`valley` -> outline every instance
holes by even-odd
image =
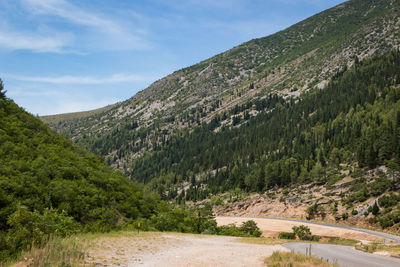
[[[267,266],[374,266],[400,266],[400,0],[349,0],[266,37],[253,39],[191,66],[176,71],[158,80],[128,99],[93,110],[45,116],[34,116],[15,103],[0,79],[0,266]],[[77,81],[100,86],[99,81],[84,77],[65,76],[60,79],[22,79],[72,84]],[[140,79],[136,76],[118,75],[102,81]]]

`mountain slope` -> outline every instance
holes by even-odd
[[[151,196],[144,196],[143,191],[133,182],[121,173],[114,170],[105,163],[103,159],[88,152],[72,144],[70,140],[52,131],[37,118],[26,112],[9,99],[2,92],[4,86],[0,83],[0,262],[21,250],[35,243],[39,244],[51,234],[64,236],[79,231],[105,231],[116,228],[128,219],[135,219],[141,217],[148,218],[152,215],[159,201]]]
[[[300,99],[287,101],[276,96],[267,99],[264,109],[256,116],[240,122],[240,127],[222,127],[220,131],[214,131],[220,127],[220,121],[211,122],[172,138],[153,152],[134,160],[131,166],[131,177],[145,182],[164,198],[179,201],[192,200],[196,201],[211,197],[211,202],[218,203],[212,199],[223,193],[229,196],[226,200],[234,204],[219,213],[232,214],[233,209],[239,214],[250,205],[264,203],[268,198],[277,200],[281,211],[289,216],[285,202],[286,198],[295,203],[297,213],[311,218],[329,215],[339,219],[338,211],[366,217],[372,212],[369,223],[376,223],[385,228],[400,224],[400,207],[395,207],[400,197],[398,191],[400,187],[400,51],[394,51],[355,63],[354,67],[335,75],[326,89],[310,91]],[[266,192],[265,198],[235,203],[241,192]],[[276,195],[282,193],[278,201]],[[371,205],[376,205],[375,212]]]
[[[130,173],[130,166],[134,158],[140,157],[144,152],[153,150],[184,129],[190,129],[204,122],[210,122],[217,114],[223,119],[221,123],[225,125],[235,124],[242,118],[258,114],[267,96],[277,94],[282,97],[297,97],[302,93],[316,87],[323,88],[334,74],[353,64],[355,56],[360,60],[373,54],[380,54],[388,50],[399,47],[400,39],[399,1],[373,0],[352,0],[316,15],[285,30],[270,36],[250,41],[221,54],[190,67],[176,72],[156,82],[127,101],[117,104],[107,111],[85,118],[61,121],[50,126],[69,137],[76,143],[100,155],[106,156],[110,165]]]

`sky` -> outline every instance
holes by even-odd
[[[177,70],[194,64],[255,38],[263,37],[284,29],[306,18],[343,2],[343,0],[117,0],[0,0],[0,75],[7,91],[7,96],[34,115],[46,115],[89,110],[128,99],[157,80]]]

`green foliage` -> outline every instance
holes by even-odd
[[[257,225],[255,221],[251,220],[248,221],[244,222],[243,222],[240,228],[240,231],[250,236],[258,237],[261,236],[261,232]]]
[[[353,216],[357,215],[358,213],[358,211],[353,209],[351,213]]]
[[[309,227],[302,225],[298,226],[293,226],[293,233],[301,240],[311,240],[313,239],[313,235],[312,235]]]
[[[391,207],[399,203],[400,199],[400,197],[399,196],[392,193],[393,194],[383,196],[378,199],[379,206],[386,208]]]
[[[159,201],[158,197],[150,194],[145,196],[140,186],[105,164],[102,159],[75,146],[66,138],[53,132],[37,118],[29,114],[17,106],[12,100],[2,97],[0,101],[0,238],[0,253],[5,257],[16,255],[20,250],[25,249],[30,245],[45,242],[50,235],[59,236],[65,236],[80,231],[108,231],[120,227],[126,219],[150,218],[156,211]]]
[[[400,71],[400,52],[394,51],[385,55],[362,61],[353,67],[337,75],[324,90],[317,90],[303,95],[300,101],[285,100],[275,95],[271,95],[265,99],[268,112],[261,112],[247,121],[245,127],[226,127],[218,132],[212,131],[207,123],[199,126],[192,131],[170,137],[168,142],[145,156],[135,159],[130,168],[132,177],[146,183],[157,177],[159,185],[171,180],[167,177],[180,177],[189,182],[194,173],[216,170],[215,174],[210,174],[201,181],[214,194],[238,188],[244,191],[261,191],[274,186],[285,186],[296,183],[312,181],[322,185],[332,180],[328,170],[336,168],[339,162],[344,160],[353,165],[357,162],[363,172],[389,161],[392,166],[397,162],[399,147],[398,136],[400,121],[395,119],[399,108],[400,91],[398,75]],[[375,196],[393,188],[393,182],[384,176],[356,192],[348,202],[365,201],[370,195]]]
[[[307,219],[311,219],[315,217],[316,216],[320,216],[325,217],[325,210],[323,206],[319,205],[317,204],[319,203],[314,203],[314,204],[310,206],[306,209],[306,213],[308,214]]]
[[[342,213],[342,218],[343,220],[347,220],[349,216],[347,212],[343,212],[345,213]]]
[[[375,201],[373,206],[372,207],[372,211],[371,209],[372,214],[376,216],[378,215],[380,210],[378,206],[376,201]]]
[[[250,221],[243,222],[241,226],[239,227],[238,227],[234,224],[225,225],[223,226],[219,226],[216,233],[220,235],[238,236],[243,237],[260,237],[262,233],[256,224],[253,220],[248,220]]]
[[[278,236],[279,239],[295,239],[296,237],[296,233],[292,232],[294,233],[290,232],[280,232]]]
[[[217,225],[215,220],[213,219],[211,210],[203,209],[192,210],[184,207],[173,208],[169,206],[168,207],[164,207],[162,211],[150,219],[152,226],[156,229],[160,231],[171,231],[191,233],[202,233],[204,232],[212,234],[212,233],[216,233]]]
[[[52,235],[64,237],[79,231],[79,225],[71,216],[67,216],[65,212],[59,213],[55,210],[49,209],[44,210],[43,214],[41,214],[37,211],[32,212],[23,206],[19,206],[15,212],[9,216],[7,222],[10,227],[8,234],[7,244],[8,244],[15,249],[28,247],[34,243],[34,245],[39,245],[43,243]]]
[[[5,96],[6,91],[4,89],[4,85],[2,79],[0,79],[0,98],[3,98],[4,100]]]

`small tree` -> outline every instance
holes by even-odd
[[[377,204],[377,202],[376,200],[372,208],[372,213],[374,216],[378,215],[380,209],[379,208]]]
[[[294,234],[296,234],[300,240],[312,240],[312,234],[309,227],[302,225],[298,226],[293,226],[293,230]]]
[[[240,228],[240,231],[246,234],[251,235],[257,237],[261,236],[261,232],[255,221],[251,220],[248,221],[244,222],[243,222]]]
[[[5,98],[5,95],[6,91],[4,89],[4,85],[2,80],[0,78],[0,98]]]

